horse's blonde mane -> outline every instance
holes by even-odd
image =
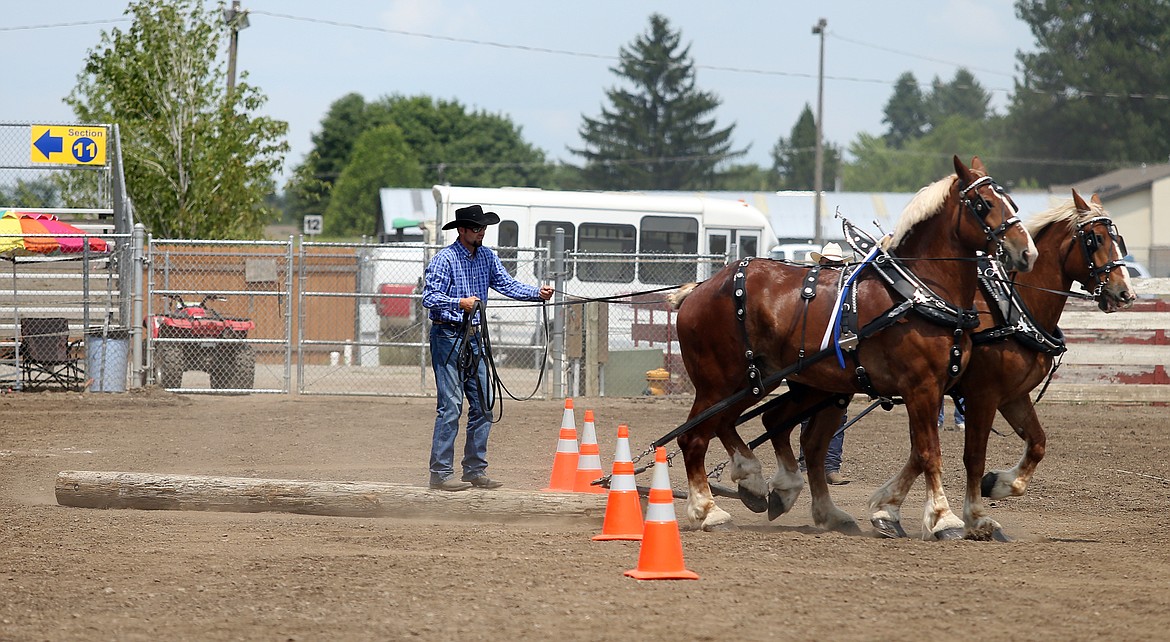
[[[1062,222],[1066,223],[1070,231],[1075,231],[1079,225],[1089,218],[1106,215],[1104,207],[1092,201],[1085,201],[1090,209],[1086,212],[1079,212],[1076,207],[1072,198],[1062,201],[1057,205],[1032,217],[1025,225],[1029,233],[1034,236],[1038,235],[1043,229],[1052,224]]]
[[[953,184],[957,179],[957,175],[953,174],[920,189],[901,214],[891,239],[883,245],[888,249],[895,249],[903,241],[914,225],[929,218],[939,211],[947,196]]]

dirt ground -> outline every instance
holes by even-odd
[[[425,484],[433,400],[278,396],[182,396],[151,389],[129,394],[19,393],[0,395],[0,640],[490,640],[559,638],[563,640],[873,640],[877,639],[1164,640],[1170,635],[1170,440],[1164,407],[1041,403],[1041,416],[1049,430],[1049,452],[1025,497],[994,502],[993,515],[1017,541],[1011,543],[895,541],[823,532],[812,526],[806,488],[793,511],[771,523],[729,499],[720,500],[741,528],[708,534],[692,528],[677,501],[686,564],[701,580],[638,582],[622,575],[637,564],[639,542],[591,542],[602,520],[582,516],[479,523],[452,514],[423,519],[318,517],[302,515],[84,509],[59,506],[53,494],[58,471],[81,470]],[[492,436],[489,472],[515,489],[538,491],[548,482],[562,411],[559,401],[508,402]],[[906,460],[905,416],[897,409],[871,414],[846,434],[844,471],[852,483],[831,489],[835,500],[870,532],[865,499]],[[690,400],[577,399],[578,428],[585,408],[594,409],[604,468],[610,468],[617,422],[629,423],[635,453],[684,420]],[[951,507],[961,510],[961,432],[942,432],[946,478]],[[992,436],[990,465],[1006,469],[1019,459],[1022,443],[1002,424],[1006,437]],[[924,495],[920,482],[904,505],[904,525],[916,538]],[[768,449],[759,451],[768,477],[776,465]],[[676,489],[684,489],[681,464],[671,470]],[[708,461],[724,460],[721,448]]]

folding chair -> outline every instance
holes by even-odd
[[[70,389],[80,389],[85,381],[81,351],[81,340],[69,342],[69,324],[66,318],[23,318],[21,322],[20,367],[23,377],[23,389],[34,390],[55,386]]]

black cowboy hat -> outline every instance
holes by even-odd
[[[484,212],[481,206],[477,204],[457,209],[455,213],[455,219],[442,227],[443,231],[459,227],[483,227],[499,223],[500,219],[498,215],[493,212]]]

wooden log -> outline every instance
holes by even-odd
[[[402,484],[375,482],[320,481],[177,475],[99,471],[63,471],[58,474],[55,486],[56,501],[63,506],[107,509],[186,510],[238,512],[282,512],[327,516],[370,517],[443,517],[484,521],[516,521],[536,517],[572,517],[603,518],[605,511],[606,495],[555,493],[502,489],[449,492]]]

